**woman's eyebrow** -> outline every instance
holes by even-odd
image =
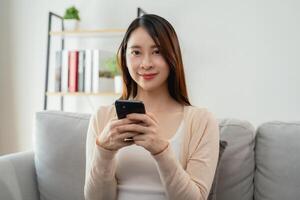
[[[151,47],[152,49],[157,48],[159,48],[159,46],[157,45],[152,45]]]
[[[137,48],[139,49],[143,48],[139,45],[133,45],[128,48],[132,49]],[[150,47],[151,49],[158,48],[160,47],[157,45],[153,45]]]
[[[132,48],[141,48],[141,46],[137,45],[133,45],[128,48],[134,49]]]

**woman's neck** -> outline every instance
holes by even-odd
[[[140,100],[144,102],[145,107],[148,112],[156,113],[165,112],[169,110],[175,111],[179,109],[181,110],[181,105],[171,97],[168,91],[169,90],[164,91],[160,90],[149,91],[139,90],[138,88],[138,92],[137,95],[134,99]]]

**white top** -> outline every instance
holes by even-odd
[[[142,147],[136,145],[132,145],[127,147],[120,149],[116,155],[117,160],[116,177],[118,184],[118,200],[165,200],[167,199],[164,188],[162,184],[156,162],[149,152]],[[183,140],[183,128],[184,124],[182,120],[174,136],[169,140],[171,147],[176,155],[179,160],[180,147]]]

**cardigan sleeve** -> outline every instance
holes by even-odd
[[[100,108],[90,119],[89,125],[87,133],[86,146],[86,168],[85,175],[84,196],[86,200],[99,200],[116,199],[117,193],[117,183],[115,177],[116,164],[115,157],[116,151],[110,151],[105,149],[101,147],[96,144],[96,139],[99,133],[102,132],[103,126],[99,120],[103,120],[106,116],[102,116],[107,114],[105,108]]]
[[[183,141],[189,143],[189,155],[187,155],[187,166],[185,171],[177,159],[170,146],[160,154],[153,156],[157,163],[161,179],[167,193],[168,199],[177,200],[203,200],[207,199],[214,176],[217,164],[219,151],[219,130],[217,122],[211,113],[206,112],[203,118],[199,114],[193,115],[193,123],[185,125],[189,126],[193,126],[193,132],[190,141]]]

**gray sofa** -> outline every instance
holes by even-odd
[[[256,131],[249,122],[233,119],[223,119],[219,121],[221,139],[228,141],[228,145],[220,162],[217,193],[217,200],[296,200],[300,199],[300,122],[273,122],[263,123]],[[0,157],[0,200],[84,200],[83,194],[85,163],[85,145],[86,133],[90,116],[89,114],[68,113],[56,111],[44,111],[36,113],[35,121],[35,143],[34,151],[7,155]]]

